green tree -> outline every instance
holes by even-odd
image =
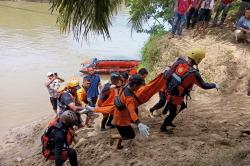
[[[78,40],[82,37],[88,38],[89,34],[93,33],[96,34],[101,35],[105,38],[110,38],[109,29],[111,25],[111,19],[114,14],[116,14],[119,8],[124,1],[126,6],[130,8],[130,13],[131,17],[128,23],[131,25],[132,29],[138,32],[143,32],[152,33],[162,31],[163,27],[159,20],[159,19],[168,20],[171,16],[172,6],[172,0],[108,0],[51,0],[51,11],[58,11],[58,15],[57,22],[60,26],[61,32],[73,31],[74,37]],[[143,25],[149,22],[149,20],[154,20],[154,22],[151,26],[149,30],[143,29]]]
[[[57,10],[59,15],[58,14],[57,22],[60,26],[61,31],[64,32],[68,31],[73,30],[74,36],[78,41],[82,37],[88,38],[90,32],[101,35],[105,38],[110,38],[109,30],[109,26],[111,26],[111,17],[116,14],[123,0],[51,0],[51,11]]]
[[[171,0],[126,0],[125,2],[126,6],[130,8],[130,13],[131,17],[129,21],[130,26],[131,24],[132,30],[139,32],[146,32],[151,34],[158,30],[163,28],[162,22],[166,22],[172,19],[173,1]],[[145,30],[144,25],[147,24],[150,28],[149,30]],[[148,23],[152,21],[151,25]],[[159,19],[162,20],[160,23]]]

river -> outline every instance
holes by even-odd
[[[63,78],[67,80],[71,77],[80,75],[78,71],[80,66],[81,61],[95,57],[102,59],[140,59],[140,51],[148,36],[144,34],[133,33],[132,38],[130,29],[127,25],[129,15],[127,8],[122,8],[118,15],[113,17],[112,22],[113,26],[110,28],[111,40],[104,41],[102,37],[93,37],[87,42],[78,43],[74,41],[72,33],[66,34],[61,34],[56,23],[56,14],[50,14],[48,3],[22,2],[10,2],[0,1],[0,84],[0,134],[1,134],[12,128],[38,120],[52,113],[52,111],[47,90],[44,84],[48,70],[56,72]]]

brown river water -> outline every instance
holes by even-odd
[[[133,33],[131,38],[131,31],[127,24],[129,15],[127,8],[122,8],[118,15],[113,17],[113,25],[110,30],[111,36],[111,40],[104,41],[102,37],[93,37],[87,42],[78,43],[74,41],[72,33],[66,34],[61,34],[56,24],[56,14],[51,15],[49,11],[49,3],[19,2],[6,2],[0,1],[0,93],[0,135],[12,128],[38,120],[51,114],[52,111],[47,90],[44,84],[47,71],[56,71],[62,78],[67,79],[74,76],[80,76],[79,69],[81,61],[95,57],[102,59],[140,59],[140,51],[148,37],[148,35]]]

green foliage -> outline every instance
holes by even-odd
[[[160,21],[161,20],[166,22],[172,18],[172,8],[173,3],[172,0],[125,0],[125,2],[126,6],[130,8],[130,13],[131,17],[129,21],[129,25],[130,23],[133,31],[134,30],[138,32],[143,32],[150,33],[150,34],[160,27],[164,27]],[[149,27],[149,22],[153,22],[151,27],[150,28],[150,30],[145,30],[143,27],[146,23]]]
[[[145,33],[148,33],[152,36],[160,36],[166,33],[166,32],[163,25],[154,25],[150,30]]]
[[[78,41],[81,36],[87,38],[90,32],[92,32],[99,35],[100,33],[105,39],[110,37],[109,31],[109,27],[111,24],[111,18],[117,11],[121,4],[122,0],[50,0],[51,6],[51,11],[57,10],[59,14],[57,21],[59,23],[61,31],[64,32],[68,31],[73,30],[74,36]]]
[[[240,5],[241,1],[240,0],[236,0],[238,1],[233,2],[229,11],[228,14],[229,19],[235,20],[236,16],[236,15],[238,12]]]
[[[230,60],[234,58],[234,51],[232,50],[226,50],[225,55],[227,60]]]
[[[147,68],[150,72],[152,72],[154,68],[154,67],[159,59],[159,55],[160,48],[159,50],[158,43],[159,39],[163,36],[164,33],[159,33],[150,37],[149,39],[142,49],[141,54],[142,54],[142,58],[140,68],[143,67]]]
[[[123,0],[50,0],[51,6],[51,11],[58,11],[58,15],[57,22],[60,26],[60,31],[65,32],[73,30],[74,36],[78,41],[80,37],[88,37],[90,33],[101,35],[105,38],[110,38],[109,29],[111,25],[111,17],[116,14]],[[129,21],[132,27],[132,30],[135,30],[139,32],[144,32],[152,34],[157,34],[163,32],[164,28],[160,21],[167,21],[171,18],[172,12],[172,0],[125,0],[126,6],[130,8],[130,13],[131,17]],[[151,28],[148,30],[143,29],[143,25],[147,23]],[[154,22],[151,24],[152,20]],[[148,24],[150,21],[150,25]]]

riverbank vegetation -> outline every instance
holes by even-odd
[[[145,44],[141,51],[141,61],[140,68],[143,67],[147,68],[149,72],[149,77],[147,78],[151,79],[155,74],[154,67],[157,63],[160,55],[160,49],[158,45],[159,43],[159,41],[167,32],[161,29],[156,30],[153,35],[152,33],[148,40]]]

